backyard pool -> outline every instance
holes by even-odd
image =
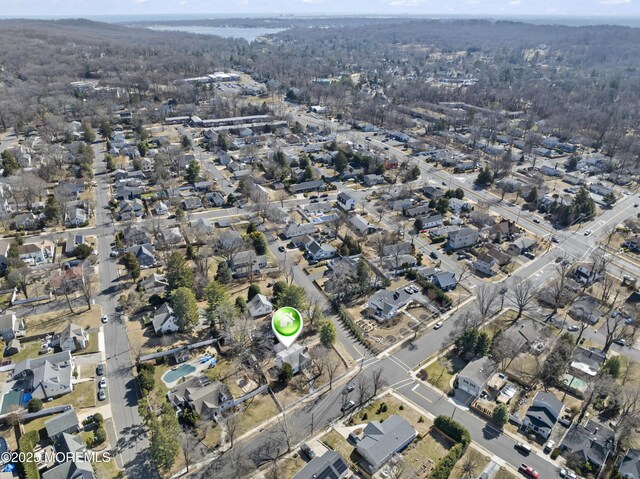
[[[168,383],[172,383],[187,375],[193,373],[196,369],[195,367],[189,364],[182,364],[182,365],[173,370],[167,372],[162,378],[163,382]]]
[[[334,214],[327,214],[329,215],[324,215],[319,217],[313,218],[313,223],[321,223],[325,222],[332,221],[338,218],[338,215]]]
[[[2,408],[0,414],[5,414],[9,412],[13,409],[20,406],[22,397],[22,391],[14,389],[12,389],[5,393],[2,399]]]

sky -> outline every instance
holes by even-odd
[[[228,15],[285,14],[318,15],[345,14],[438,15],[507,16],[627,17],[640,17],[640,0],[230,0],[4,0],[0,0],[0,17],[66,16],[85,17],[108,15],[150,15],[178,13],[182,16],[192,14]]]

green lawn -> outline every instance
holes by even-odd
[[[75,409],[91,407],[95,407],[97,399],[97,383],[93,381],[87,381],[75,385],[73,391],[69,394],[61,396],[46,404],[47,407],[50,407],[69,404],[73,405]]]
[[[44,422],[48,420],[57,416],[57,414],[53,414],[55,415],[50,415],[38,418],[30,421],[24,424],[25,432],[34,431],[38,431],[44,428]]]
[[[450,387],[451,381],[458,372],[463,369],[465,364],[463,360],[453,353],[449,353],[445,356],[438,359],[422,370],[427,375],[426,379],[429,383],[438,388],[447,391]]]
[[[33,342],[21,343],[21,350],[16,354],[7,358],[10,359],[16,364],[26,359],[38,357],[41,345],[40,341],[31,341]]]

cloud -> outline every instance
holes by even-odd
[[[512,0],[508,3],[513,6],[520,5],[522,3],[521,0]]]
[[[134,3],[137,4],[141,4],[146,2],[148,0],[134,0]]]
[[[600,0],[599,3],[605,5],[621,5],[630,4],[632,0]]]

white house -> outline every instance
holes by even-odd
[[[283,364],[287,363],[291,365],[293,374],[296,374],[306,367],[310,363],[311,359],[308,353],[307,348],[297,343],[295,343],[287,349],[280,343],[275,346],[276,356],[276,365],[278,368],[282,368]]]
[[[403,289],[399,289],[393,292],[383,289],[381,289],[371,296],[368,302],[368,308],[371,315],[379,321],[384,321],[390,319],[402,309],[412,302],[412,295]]]
[[[460,372],[457,379],[458,389],[466,392],[476,398],[482,391],[490,378],[496,370],[496,365],[490,358],[485,357],[469,362]]]
[[[71,323],[60,333],[60,348],[64,351],[68,351],[73,352],[84,349],[88,346],[89,340],[89,336],[86,330],[77,325]]]
[[[25,332],[25,327],[24,323],[22,319],[18,319],[15,313],[10,313],[8,314],[0,315],[0,338],[4,341],[8,341],[12,340],[18,336],[23,336]]]
[[[164,303],[155,313],[152,323],[155,333],[160,335],[164,334],[168,334],[179,331],[180,329],[178,322],[178,318],[174,315],[174,311],[168,303]]]
[[[54,245],[49,241],[45,241],[38,243],[32,243],[20,245],[18,248],[18,256],[20,260],[30,265],[35,265],[46,262],[50,262],[53,260],[54,252]]]
[[[458,249],[471,246],[475,244],[479,238],[479,234],[477,229],[470,227],[465,227],[449,232],[448,237],[448,245],[450,249]]]
[[[271,313],[273,309],[272,303],[267,299],[267,297],[261,294],[256,294],[247,304],[249,312],[253,318],[264,316]]]
[[[346,211],[350,211],[355,209],[356,205],[356,199],[348,193],[342,192],[337,195],[337,202],[340,207]]]
[[[487,253],[479,255],[477,259],[474,263],[474,268],[478,271],[488,276],[492,276],[496,274],[499,270],[499,266],[497,260],[493,257]]]
[[[429,216],[422,219],[424,229],[428,229],[436,227],[441,226],[443,225],[444,219],[442,215],[431,215],[433,216]]]
[[[320,260],[333,258],[336,254],[336,249],[329,244],[319,244],[317,241],[313,240],[306,245],[308,259],[315,261],[320,261]]]
[[[163,215],[168,214],[169,210],[169,206],[165,203],[161,201],[159,201],[153,206],[154,210],[157,215]]]

